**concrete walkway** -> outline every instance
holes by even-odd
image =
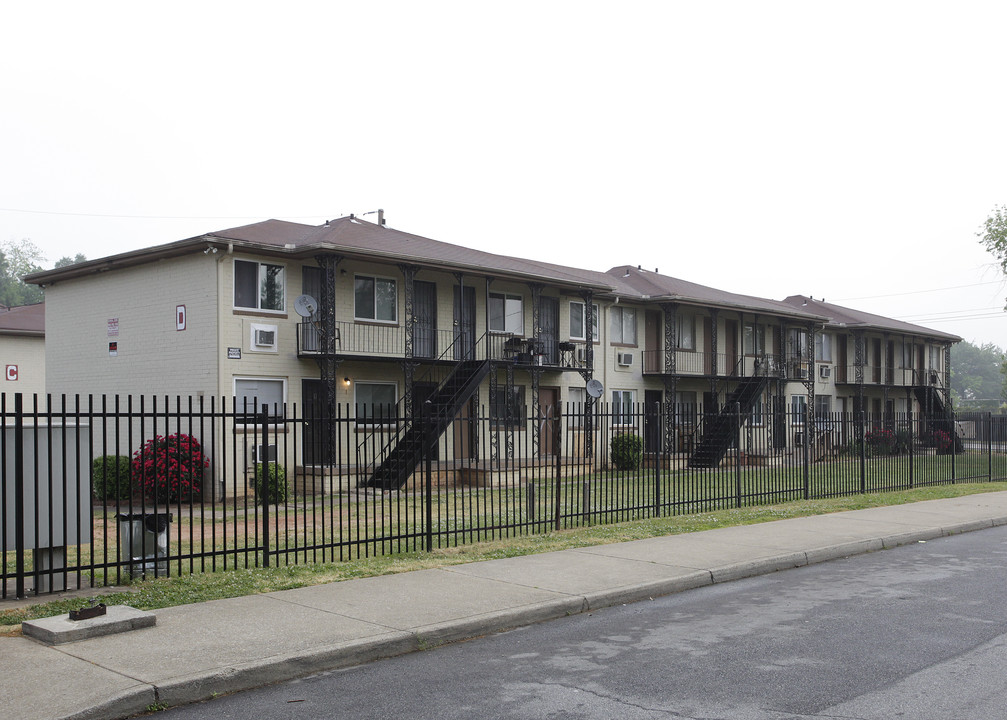
[[[172,706],[335,668],[345,667],[514,627],[707,585],[1007,523],[1007,491],[743,526],[364,579],[157,610],[155,627],[50,646],[25,637],[0,637],[0,714],[7,719],[118,718],[141,712],[153,704]]]

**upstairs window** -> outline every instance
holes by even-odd
[[[823,333],[815,335],[815,360],[818,362],[832,362],[831,341],[831,335]]]
[[[354,319],[390,323],[395,323],[397,319],[397,285],[394,279],[371,276],[357,275],[354,280]]]
[[[234,308],[281,312],[285,310],[285,278],[284,267],[280,265],[239,260],[234,260]]]
[[[517,295],[497,293],[489,293],[489,328],[491,332],[506,333],[517,335],[523,335],[523,300],[521,296]]]
[[[678,349],[691,350],[695,350],[695,315],[681,316],[676,317],[677,343]]]
[[[574,301],[570,303],[570,331],[569,335],[571,340],[586,340],[586,324],[585,311],[586,307],[585,303]],[[599,308],[597,304],[593,304],[592,307],[593,316],[592,321],[592,341],[597,342],[599,338]]]
[[[637,345],[636,320],[636,308],[613,306],[610,310],[610,343],[614,344]]]
[[[765,355],[765,326],[747,322],[743,325],[743,354],[753,356],[761,356]]]

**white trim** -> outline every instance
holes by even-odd
[[[391,276],[385,276],[371,273],[355,272],[353,276],[354,282],[352,292],[353,312],[354,320],[362,322],[394,325],[398,325],[398,286],[399,282],[398,278]],[[381,280],[391,281],[394,285],[395,289],[395,297],[393,306],[394,312],[394,318],[390,320],[377,318],[377,292],[375,287],[374,298],[374,304],[372,308],[374,312],[375,317],[363,317],[357,315],[356,288],[356,281],[359,277],[376,281]]]
[[[271,314],[286,314],[287,265],[283,263],[262,261],[254,259],[247,259],[235,257],[232,262],[232,275],[231,279],[232,291],[232,309],[237,311],[256,312]],[[264,265],[274,266],[282,269],[282,307],[278,309],[260,308],[260,294],[261,272]],[[235,265],[240,262],[257,265],[256,281],[255,306],[236,306],[237,274]]]

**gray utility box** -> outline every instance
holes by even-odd
[[[66,546],[91,544],[90,429],[89,425],[70,419],[53,418],[48,422],[25,415],[22,427],[23,517],[22,547],[33,551],[36,581],[41,592],[65,589]],[[0,448],[3,472],[0,482],[6,510],[3,516],[3,534],[7,549],[11,551],[18,547],[16,488],[16,426],[9,418],[4,425],[4,443]],[[48,581],[52,570],[52,588]]]
[[[168,540],[170,531],[170,525],[173,517],[171,513],[153,513],[134,512],[118,514],[119,527],[120,557],[123,564],[134,578],[147,574],[166,575],[167,571]]]

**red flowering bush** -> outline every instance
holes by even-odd
[[[937,448],[938,452],[945,452],[951,447],[951,437],[949,433],[944,430],[936,429],[931,432],[929,439],[929,444],[933,447]]]
[[[131,466],[133,480],[144,497],[157,502],[188,501],[197,500],[201,495],[203,474],[209,463],[197,439],[184,433],[176,433],[166,437],[158,435],[147,442],[132,455]]]

